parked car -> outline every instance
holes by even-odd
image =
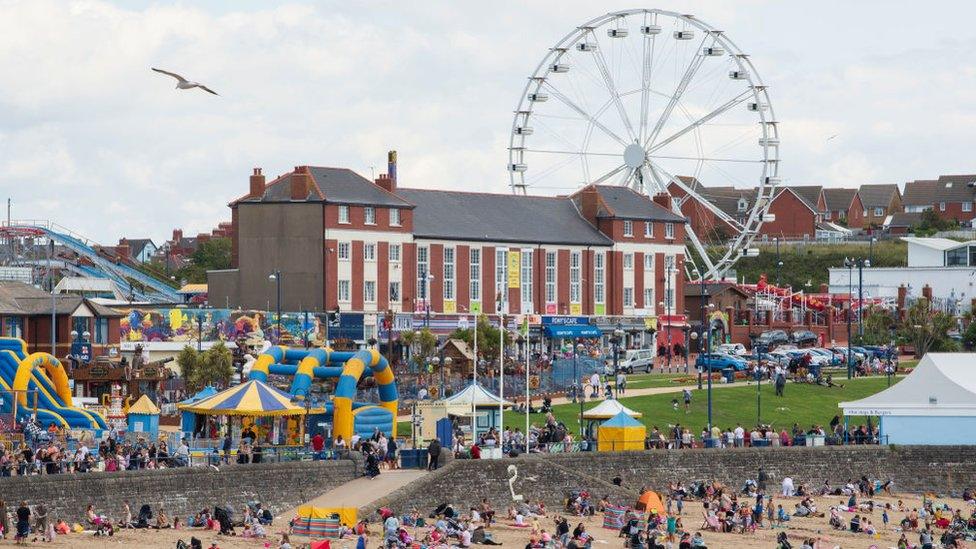
[[[836,356],[833,352],[826,349],[816,347],[812,347],[805,350],[820,356],[826,361],[823,365],[835,366],[840,364],[840,358]]]
[[[863,346],[864,349],[872,353],[872,358],[876,356],[881,360],[885,360],[892,357],[894,354],[894,349],[886,346]]]
[[[726,343],[718,346],[717,350],[724,353],[735,356],[746,357],[750,355],[750,353],[742,343]]]
[[[799,347],[809,347],[817,344],[819,340],[818,336],[810,330],[799,330],[792,333],[792,341]]]
[[[714,353],[701,354],[696,358],[695,365],[697,369],[706,369],[710,371],[721,370],[728,368],[732,368],[736,371],[743,371],[748,369],[748,364],[746,360],[728,354],[713,352]]]
[[[790,343],[790,339],[786,332],[782,330],[769,330],[771,331],[762,332],[755,340],[754,344],[763,346],[770,350],[780,345],[786,344]]]
[[[858,347],[851,347],[851,354],[854,360],[855,364],[862,362],[866,357],[865,353],[858,350]],[[841,354],[843,358],[841,364],[846,365],[848,353],[848,348],[845,346],[836,346],[829,348],[833,351]]]
[[[638,370],[643,370],[649,374],[653,368],[655,353],[653,349],[629,349],[625,350],[621,349],[618,355],[617,370],[630,374]],[[613,371],[613,365],[610,361],[607,371]]]

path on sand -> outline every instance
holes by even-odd
[[[366,477],[361,477],[334,488],[303,504],[324,507],[343,507],[362,508],[425,475],[428,471],[413,469],[399,469],[395,470],[383,470],[379,476],[371,480]],[[297,507],[279,515],[288,519],[297,515]]]

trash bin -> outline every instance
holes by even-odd
[[[724,376],[726,383],[734,383],[735,379],[735,374],[734,370],[730,368],[722,369],[723,378]]]
[[[400,466],[404,469],[423,469],[427,467],[428,458],[427,455],[427,449],[405,449],[399,451],[400,457]]]

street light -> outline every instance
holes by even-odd
[[[578,398],[579,406],[579,417],[580,437],[583,438],[583,409],[584,405],[583,384],[579,378],[578,369],[578,356],[585,348],[582,343],[577,343],[573,345],[574,359],[574,385],[577,384],[578,389],[574,392]]]
[[[873,264],[873,245],[877,240],[877,238],[872,236],[869,242],[869,262],[870,260]]]
[[[432,280],[434,280],[434,275],[428,272],[424,277],[425,287],[425,327],[429,328],[430,324],[430,317],[431,313],[430,306],[430,285]]]
[[[691,340],[696,343],[696,346],[698,350],[698,354],[697,357],[701,357],[701,349],[699,341],[698,343],[699,335],[697,332],[691,331],[690,336]],[[698,390],[701,390],[703,382],[702,377],[702,367],[696,364],[696,368],[698,371]]]
[[[281,271],[276,269],[268,276],[269,280],[274,281],[276,285],[276,309],[277,319],[276,326],[278,343],[280,343],[282,334],[281,327]]]
[[[780,250],[779,244],[780,242],[778,237],[774,237],[774,241],[777,260],[776,266],[777,266],[776,274],[776,278],[775,285],[778,287],[780,284],[780,273],[783,262],[781,261]]]
[[[611,341],[613,348],[613,375],[616,376],[618,369],[619,348],[625,334],[625,333],[620,324],[618,323],[617,327],[614,329]]]

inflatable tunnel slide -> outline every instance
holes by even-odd
[[[249,378],[267,382],[269,375],[294,376],[289,392],[297,401],[307,398],[313,379],[338,379],[333,402],[326,406],[327,416],[331,411],[334,438],[341,436],[348,441],[355,432],[365,437],[371,435],[376,428],[390,436],[396,436],[396,420],[398,408],[398,394],[393,371],[385,358],[375,349],[344,352],[324,348],[305,350],[275,346],[260,355],[251,368]],[[363,376],[374,376],[379,391],[380,405],[354,401],[357,384]]]
[[[45,426],[51,423],[70,428],[106,429],[107,425],[101,415],[73,406],[71,391],[67,374],[62,365],[56,358],[47,353],[37,353],[27,354],[27,345],[23,340],[15,338],[0,338],[0,395],[4,395],[4,409],[9,411],[15,394],[17,399],[17,419],[22,419],[31,415],[36,404],[38,420]]]

